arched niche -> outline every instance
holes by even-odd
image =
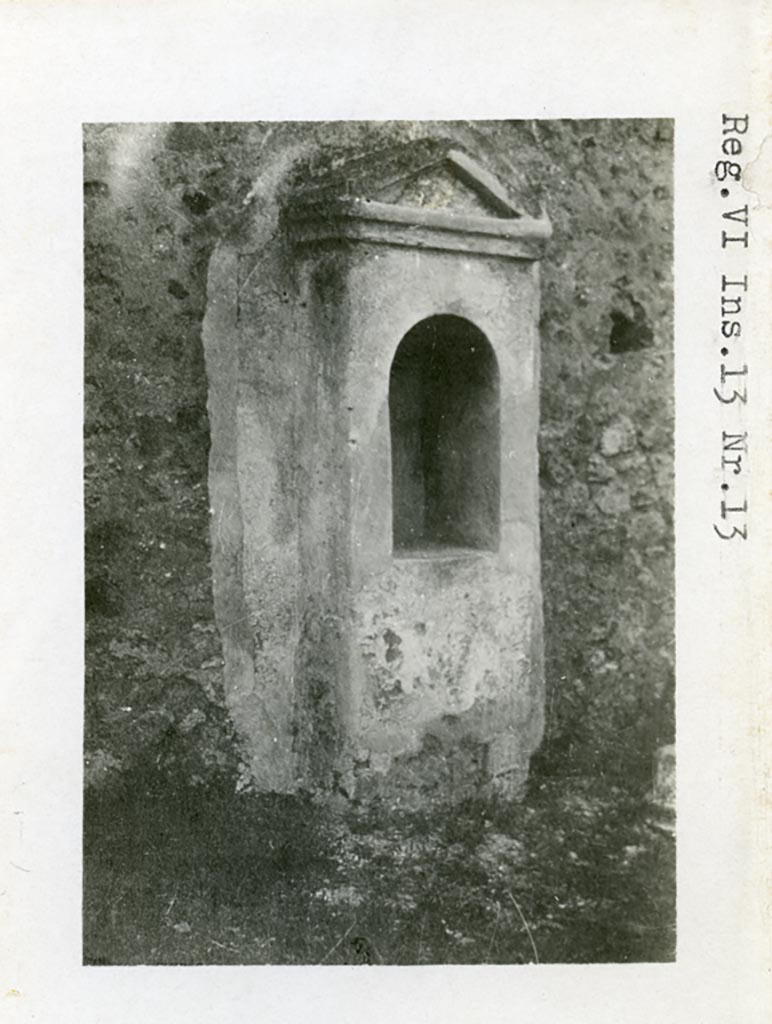
[[[421,320],[405,334],[394,355],[389,379],[389,407],[391,440],[393,549],[395,556],[430,555],[451,549],[498,550],[500,523],[500,419],[499,372],[495,353],[482,331],[465,318],[444,314]]]

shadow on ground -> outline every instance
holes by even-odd
[[[668,961],[675,956],[675,869],[673,835],[654,820],[642,800],[597,779],[533,778],[526,802],[515,807],[468,803],[452,810],[418,815],[352,808],[336,817],[306,798],[251,795],[179,785],[164,793],[148,775],[124,778],[119,789],[87,797],[85,811],[84,902],[84,963],[89,964],[298,964],[564,963]]]

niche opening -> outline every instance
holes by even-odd
[[[470,322],[457,316],[437,315],[417,323],[403,338],[396,351],[390,372],[389,403],[391,437],[393,546],[395,554],[405,555],[438,552],[448,548],[488,550],[498,549],[500,517],[500,443],[499,376],[495,354],[483,333]]]

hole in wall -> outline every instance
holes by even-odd
[[[182,197],[182,201],[189,211],[197,216],[203,216],[208,212],[212,205],[212,200],[207,194],[200,190],[187,190]]]
[[[108,184],[100,180],[88,180],[84,182],[84,195],[89,198],[96,197],[108,197],[110,190]]]
[[[180,300],[183,300],[189,297],[189,292],[180,282],[174,279],[170,279],[168,282],[167,289],[172,296]]]
[[[612,325],[609,341],[609,351],[613,354],[617,354],[641,350],[652,346],[654,338],[653,331],[647,320],[643,307],[633,299],[631,305],[632,316],[617,309],[612,309],[610,314]]]

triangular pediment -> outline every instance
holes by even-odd
[[[479,187],[479,181],[470,175],[465,180],[451,159],[446,159],[428,168],[410,173],[393,181],[380,184],[368,198],[395,205],[428,209],[446,210],[452,212],[492,217],[518,216],[519,212],[504,198],[498,202],[491,199],[490,192]],[[501,197],[507,194],[500,188]]]
[[[546,213],[532,214],[533,198],[514,199],[514,190],[504,184],[483,165],[449,141],[425,139],[376,151],[319,155],[318,161],[297,165],[289,186],[284,215],[289,236],[297,247],[362,243],[431,251],[454,252],[532,260],[539,259],[552,230]]]
[[[313,184],[301,190],[307,199],[360,199],[402,207],[501,219],[517,219],[525,212],[516,206],[506,186],[478,162],[458,148],[423,142],[418,142],[335,162],[317,176],[312,174]]]

